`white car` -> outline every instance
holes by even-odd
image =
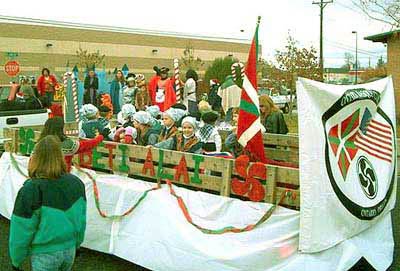
[[[282,92],[286,92],[285,95],[273,93],[271,90],[267,89],[259,89],[259,95],[266,94],[270,96],[273,101],[284,113],[288,113],[289,112],[290,98],[290,90],[286,90]],[[296,97],[294,96],[292,97],[293,101],[293,105],[296,105]]]

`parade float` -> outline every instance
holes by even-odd
[[[385,270],[392,264],[394,244],[390,214],[395,204],[397,181],[397,148],[393,80],[389,77],[372,83],[353,86],[335,86],[300,78],[297,83],[298,115],[299,135],[263,135],[257,153],[266,153],[269,163],[253,161],[247,156],[240,156],[234,160],[106,141],[89,153],[76,155],[72,172],[81,178],[86,187],[88,219],[84,247],[114,255],[153,270],[348,270],[363,257],[377,270]],[[10,219],[16,194],[27,178],[27,168],[29,157],[40,134],[41,126],[5,129],[8,140],[5,144],[6,150],[0,160],[0,215]],[[242,95],[246,92],[247,107],[243,111],[256,113],[258,96],[250,93],[252,82],[246,77],[250,74],[245,70]],[[77,92],[72,74],[66,74],[65,84],[67,91]],[[69,114],[78,118],[76,96],[72,95]],[[69,123],[65,128],[70,136],[76,135],[77,123]]]

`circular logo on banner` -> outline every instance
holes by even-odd
[[[396,145],[395,132],[392,121],[379,106],[380,94],[376,90],[362,89],[348,89],[339,100],[323,114],[322,121],[324,126],[326,143],[325,148],[325,162],[328,175],[333,189],[339,200],[348,211],[361,220],[371,220],[383,212],[391,196],[395,179],[396,153]]]
[[[18,62],[16,61],[9,61],[5,64],[4,69],[5,73],[9,76],[12,77],[16,76],[20,71],[20,67]]]
[[[362,156],[358,159],[357,164],[357,171],[359,179],[360,184],[366,196],[370,199],[372,199],[376,197],[378,188],[377,176],[370,161],[364,156]]]

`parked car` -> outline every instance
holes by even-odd
[[[48,118],[48,110],[40,106],[38,107],[26,106],[22,103],[15,101],[7,101],[10,95],[11,85],[0,85],[0,153],[4,146],[4,128],[14,127],[31,126],[44,125],[44,124]]]
[[[284,113],[288,113],[289,112],[290,98],[290,91],[292,90],[286,89],[282,89],[279,93],[275,93],[271,90],[266,88],[259,88],[258,91],[259,95],[266,94],[270,96],[273,101]],[[296,101],[296,96],[294,95],[292,96],[293,102],[293,107],[296,107],[297,102]]]

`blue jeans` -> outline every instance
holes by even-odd
[[[75,257],[75,253],[76,251],[74,246],[73,248],[61,251],[53,252],[52,253],[34,254],[31,257],[32,271],[70,271],[73,265]]]

